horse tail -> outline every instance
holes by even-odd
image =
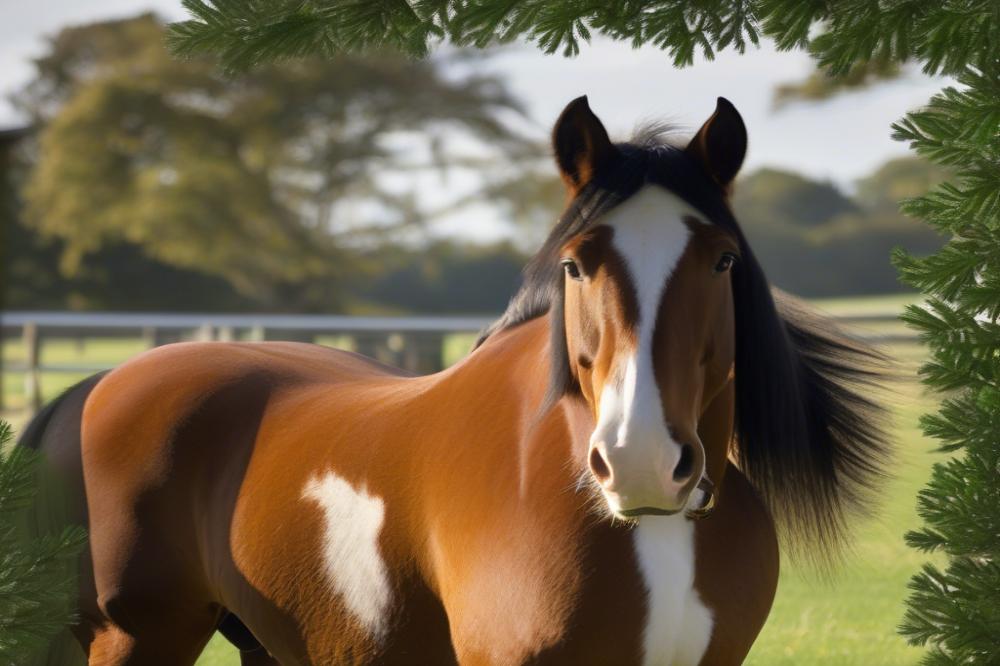
[[[82,402],[98,382],[106,375],[108,371],[103,371],[90,376],[65,390],[55,399],[47,404],[34,416],[18,439],[16,445],[37,451],[41,450],[44,436],[49,425],[71,397],[79,397]]]
[[[42,408],[31,420],[17,440],[17,447],[30,450],[41,459],[37,463],[37,494],[23,518],[24,538],[32,540],[62,533],[68,526],[77,525],[87,528],[86,502],[83,486],[80,438],[83,406],[91,391],[106,373],[102,372],[91,376],[72,386]],[[30,658],[26,666],[83,664],[86,660],[77,639],[70,629],[64,629],[51,640],[46,650]],[[82,561],[78,563],[67,561],[66,577],[84,577],[79,582],[82,589],[92,587],[91,575]],[[75,598],[70,602],[77,613],[83,612],[82,598]]]

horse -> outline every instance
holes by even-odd
[[[186,342],[156,348],[75,387],[38,415],[21,442],[44,452],[75,497],[75,519],[88,527],[90,545],[80,564],[79,621],[73,629],[92,665],[192,665],[217,628],[241,644],[244,664],[738,664],[745,658],[769,615],[778,580],[780,540],[814,553],[837,552],[852,516],[869,511],[891,452],[873,389],[882,382],[881,355],[787,295],[772,289],[730,207],[731,191],[748,146],[745,124],[733,105],[720,97],[714,112],[687,143],[672,141],[654,127],[615,144],[583,96],[567,105],[551,133],[555,161],[567,191],[567,207],[530,263],[509,306],[464,359],[437,374],[416,376],[349,352],[291,342]]]

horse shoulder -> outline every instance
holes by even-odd
[[[730,463],[721,487],[717,508],[712,515],[696,523],[696,563],[695,586],[713,616],[714,624],[711,641],[701,661],[705,664],[737,664],[742,662],[767,619],[777,587],[779,568],[778,542],[773,519],[743,473]]]

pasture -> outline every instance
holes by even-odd
[[[831,572],[818,570],[807,562],[783,561],[782,575],[771,616],[750,657],[749,664],[916,664],[922,651],[908,647],[894,630],[902,615],[908,579],[926,558],[903,545],[902,534],[919,523],[915,510],[915,498],[937,456],[930,452],[931,444],[919,434],[918,417],[936,401],[924,395],[914,373],[924,353],[917,344],[898,344],[887,350],[900,362],[902,380],[891,397],[894,418],[893,429],[898,447],[895,477],[886,481],[883,504],[876,511],[876,518],[858,523],[853,547],[841,565]],[[115,364],[142,350],[142,341],[89,339],[84,341],[52,340],[43,345],[42,355],[53,363]],[[236,666],[239,661],[235,651],[217,635],[198,662],[200,666]],[[842,310],[854,312],[908,299],[826,301],[821,307],[835,314]],[[23,378],[16,373],[3,374],[5,405],[16,408],[23,399]],[[67,374],[45,374],[42,387],[46,400],[83,375]],[[471,336],[455,336],[446,340],[445,361],[452,362],[461,356],[471,343]],[[23,359],[18,340],[4,341],[3,355],[6,361]],[[23,425],[15,411],[6,415],[18,427]]]

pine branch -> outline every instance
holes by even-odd
[[[8,425],[0,420],[0,663],[9,664],[25,663],[47,646],[48,642],[74,618],[72,603],[76,592],[75,569],[77,557],[85,542],[85,532],[79,527],[64,527],[55,532],[38,533],[38,527],[31,518],[31,510],[37,500],[42,475],[40,458],[34,451],[21,447],[8,447],[13,436]]]
[[[575,0],[506,0],[470,2],[461,0],[355,0],[351,1],[315,0],[258,0],[246,3],[233,0],[183,0],[191,19],[172,24],[167,41],[175,54],[185,57],[214,53],[228,71],[239,71],[267,62],[313,55],[328,55],[390,48],[419,58],[427,55],[434,44],[447,40],[456,45],[482,47],[521,38],[538,45],[544,52],[575,56],[594,33],[630,41],[635,45],[652,43],[667,51],[678,66],[690,64],[698,53],[709,60],[721,49],[731,48],[742,53],[748,45],[758,45],[760,33],[755,2],[748,0],[705,0],[696,4],[675,0],[648,3],[632,0],[621,2],[579,2]]]

